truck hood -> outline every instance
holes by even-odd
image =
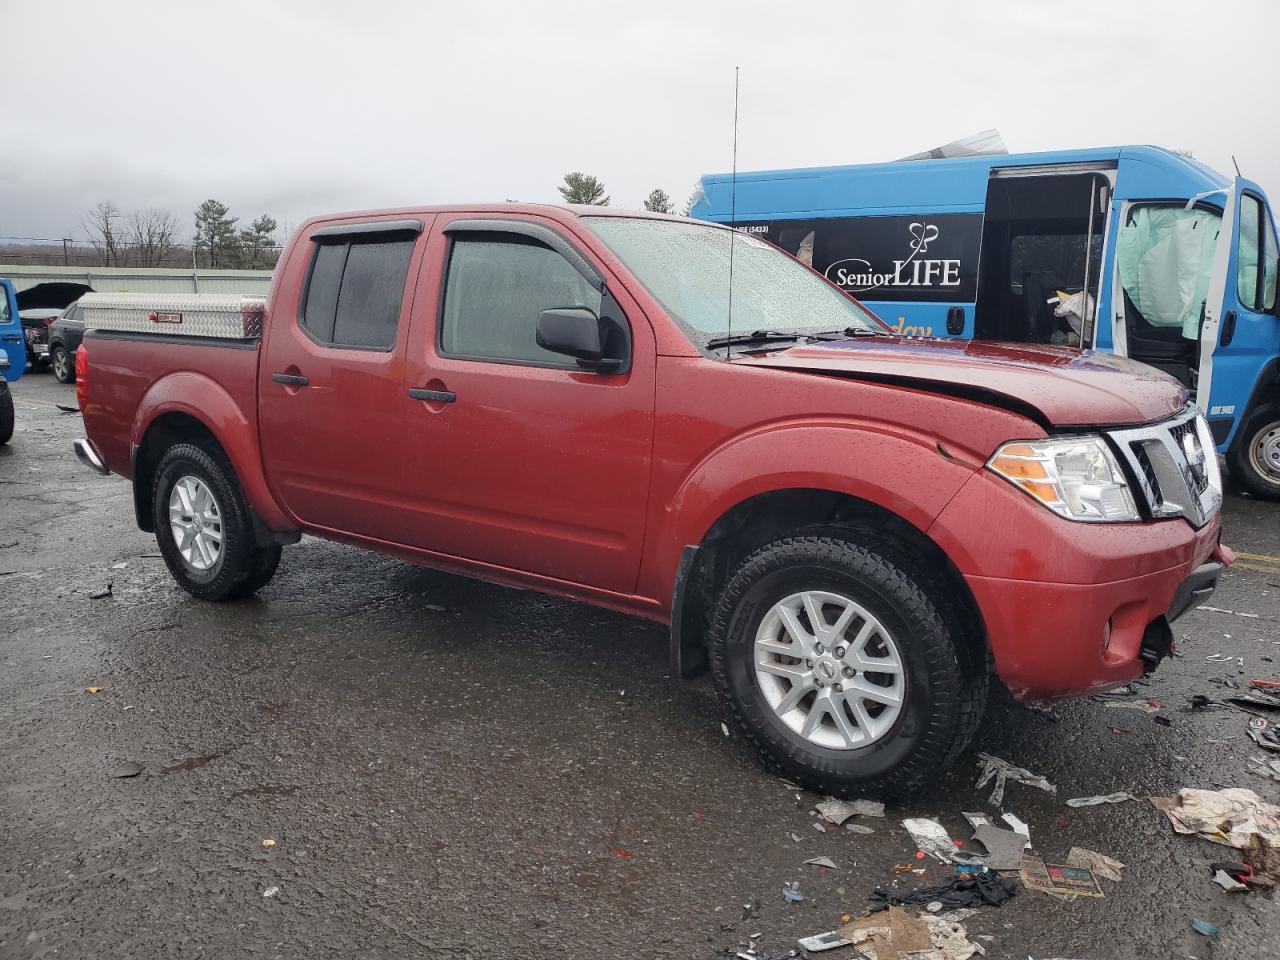
[[[886,336],[805,345],[734,359],[738,362],[796,371],[891,383],[981,400],[1026,414],[1046,426],[1106,426],[1143,423],[1171,416],[1187,404],[1187,390],[1173,378],[1153,368],[1115,355],[1055,346]]]

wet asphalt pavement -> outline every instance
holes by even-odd
[[[811,811],[818,798],[768,776],[736,736],[726,737],[709,680],[680,685],[668,677],[663,628],[565,601],[470,581],[318,540],[287,549],[278,576],[257,598],[224,606],[193,601],[172,583],[150,537],[134,528],[128,483],[90,474],[69,451],[81,431],[72,389],[36,373],[15,384],[18,431],[0,461],[0,957],[152,957],[710,958],[731,955],[758,932],[757,954],[775,957],[862,909],[873,887],[904,890],[944,880],[940,865],[921,878],[892,869],[915,859],[903,816],[938,816],[955,837],[968,836],[960,811],[998,812],[974,786],[978,764],[966,754],[941,789],[867,823],[875,834],[817,833]],[[1059,901],[1029,890],[964,922],[992,958],[1280,958],[1280,899],[1257,893],[1227,895],[1211,884],[1207,864],[1234,852],[1173,831],[1145,798],[1186,787],[1248,787],[1278,802],[1280,787],[1256,773],[1241,711],[1184,709],[1191,694],[1221,695],[1221,682],[1280,675],[1280,508],[1233,493],[1227,502],[1225,542],[1254,556],[1229,573],[1211,604],[1234,613],[1195,610],[1175,626],[1180,650],[1143,691],[1163,706],[1155,715],[1084,700],[1057,707],[1056,720],[995,698],[975,746],[1048,777],[1057,796],[1011,782],[1002,807],[1029,823],[1036,850],[1053,864],[1080,845],[1127,863],[1121,883],[1102,881],[1106,898]],[[1143,801],[1072,810],[1067,797],[1132,791]],[[143,764],[141,776],[117,780],[112,769],[126,760]],[[1221,927],[1215,939],[1191,931],[1193,916]],[[807,900],[788,904],[780,891],[794,879]],[[817,855],[834,859],[835,871],[801,864]],[[1212,653],[1243,660],[1209,663]],[[110,583],[110,598],[89,598]]]

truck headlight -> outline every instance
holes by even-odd
[[[1091,522],[1136,521],[1140,519],[1133,497],[1122,469],[1103,439],[1095,435],[1007,443],[997,450],[987,464],[990,469],[1059,515],[1071,520]]]

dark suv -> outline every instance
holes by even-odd
[[[48,332],[49,342],[49,361],[54,377],[61,383],[72,383],[75,379],[75,354],[80,345],[84,329],[82,307],[77,302],[66,308],[59,317],[55,319]]]

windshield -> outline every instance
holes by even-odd
[[[888,330],[873,316],[814,272],[766,242],[722,227],[677,221],[609,216],[586,218],[591,228],[677,320],[698,346],[705,347],[708,340],[729,333],[729,297],[730,238],[734,241],[732,332],[746,334],[756,331],[805,334],[852,329],[884,334]]]

